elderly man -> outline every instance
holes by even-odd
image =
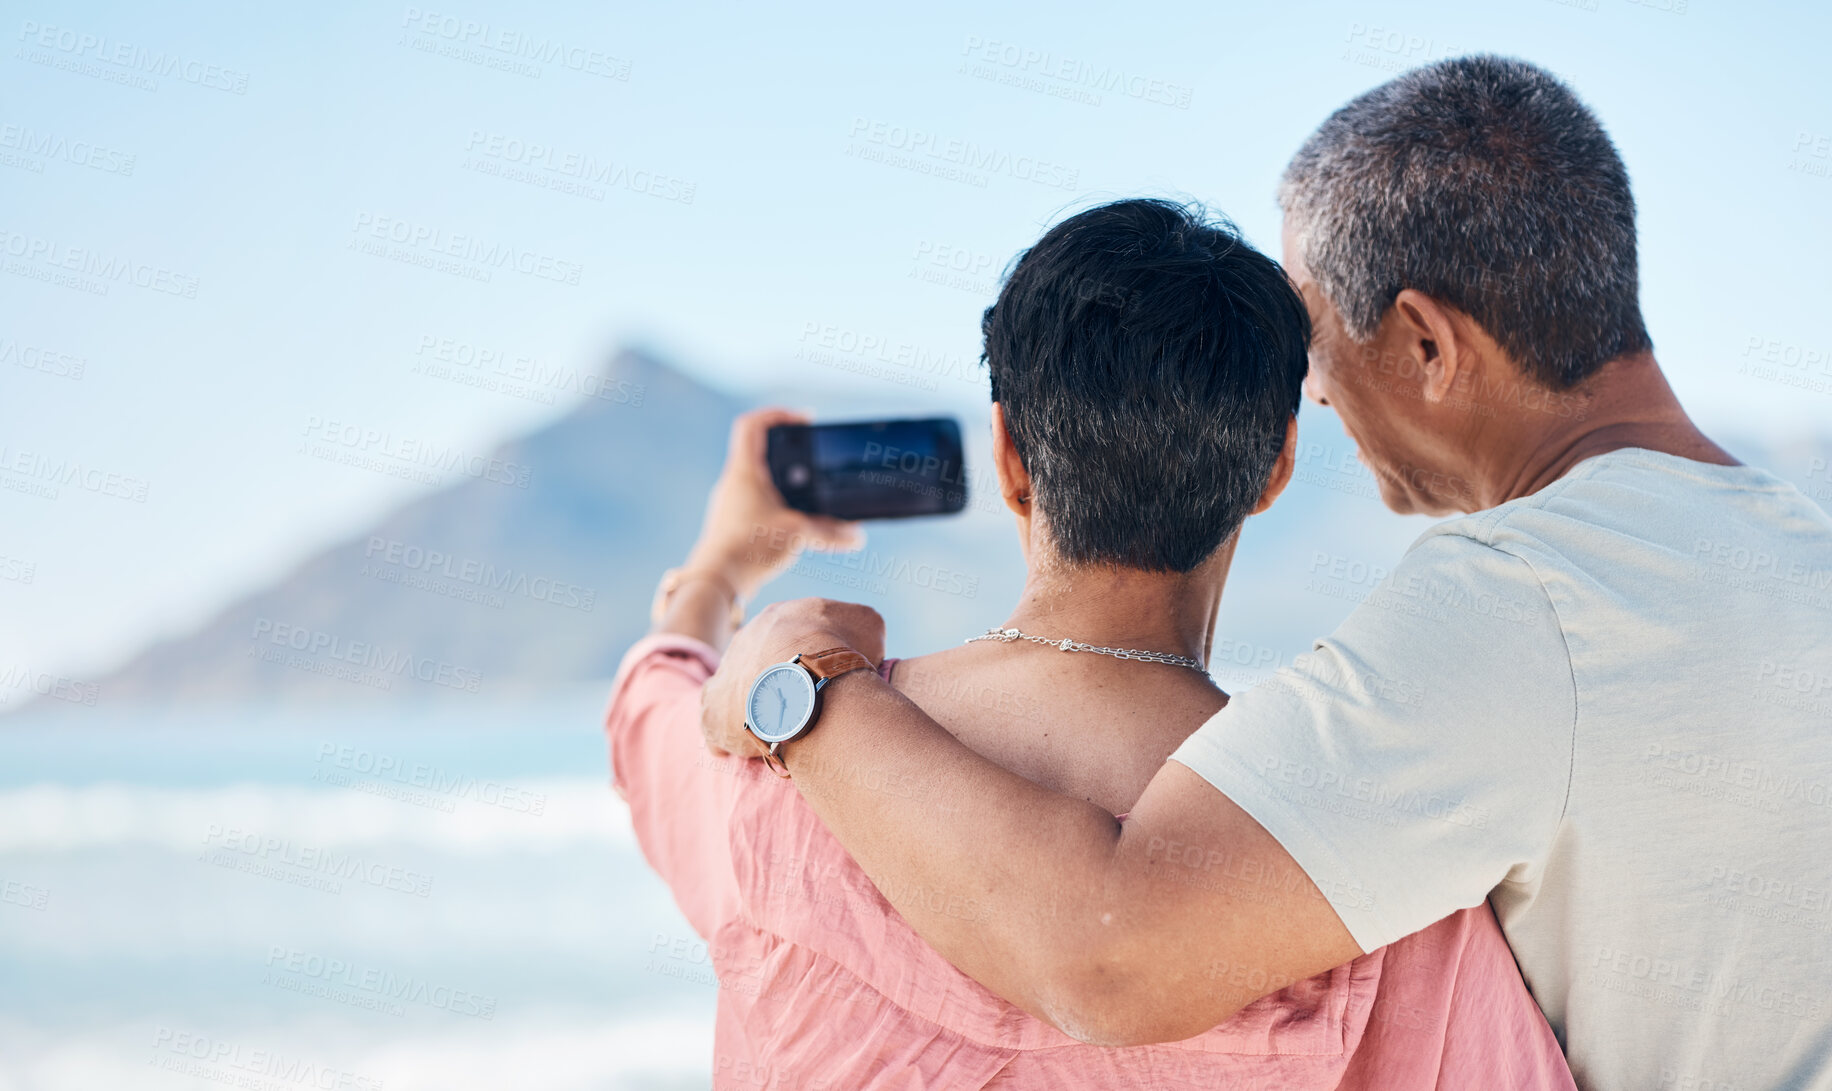
[[[1634,208],[1623,163],[1595,118],[1560,80],[1526,63],[1479,55],[1416,69],[1354,100],[1323,123],[1291,161],[1281,185],[1286,266],[1313,314],[1310,395],[1338,411],[1394,511],[1463,515],[1428,530],[1338,630],[1292,667],[1232,701],[1173,754],[1123,823],[1090,802],[1051,793],[977,756],[867,669],[830,680],[799,735],[774,747],[802,793],[920,934],[970,976],[1086,1042],[1134,1044],[1194,1036],[1255,999],[1489,898],[1528,982],[1585,1088],[1827,1087],[1832,1074],[1832,521],[1790,486],[1725,454],[1689,421],[1658,368],[1639,309]],[[743,721],[750,683],[769,664],[841,646],[882,658],[882,622],[867,608],[808,599],[768,609],[735,641],[704,701],[709,745],[756,753]],[[1134,647],[1116,631],[1032,634],[1096,645]],[[1038,493],[1062,486],[1037,467]],[[925,793],[882,791],[922,781]]]

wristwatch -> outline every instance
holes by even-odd
[[[782,745],[808,733],[819,714],[821,692],[832,679],[853,671],[874,669],[871,661],[858,651],[842,646],[811,654],[799,654],[790,661],[769,666],[753,682],[746,703],[745,726],[759,743],[765,761],[778,776],[790,776],[778,752]]]

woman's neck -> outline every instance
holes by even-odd
[[[1071,566],[1045,561],[1032,566],[1019,602],[1002,626],[1050,639],[1068,638],[1082,642],[1188,656],[1207,663],[1221,594],[1237,542],[1233,537],[1200,566],[1188,573],[1158,573],[1102,566]]]

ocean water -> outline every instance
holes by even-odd
[[[609,779],[598,718],[607,691],[602,686],[512,705],[314,710],[247,708],[135,715],[79,708],[29,709],[0,721],[0,1091],[136,1088],[381,1089],[668,1089],[707,1086],[712,1072],[711,1022],[717,987],[705,952],[639,854]]]

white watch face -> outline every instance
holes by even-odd
[[[814,681],[805,669],[792,662],[769,667],[753,684],[747,704],[747,721],[753,733],[767,743],[781,742],[795,737],[807,723],[813,711],[815,698]]]

